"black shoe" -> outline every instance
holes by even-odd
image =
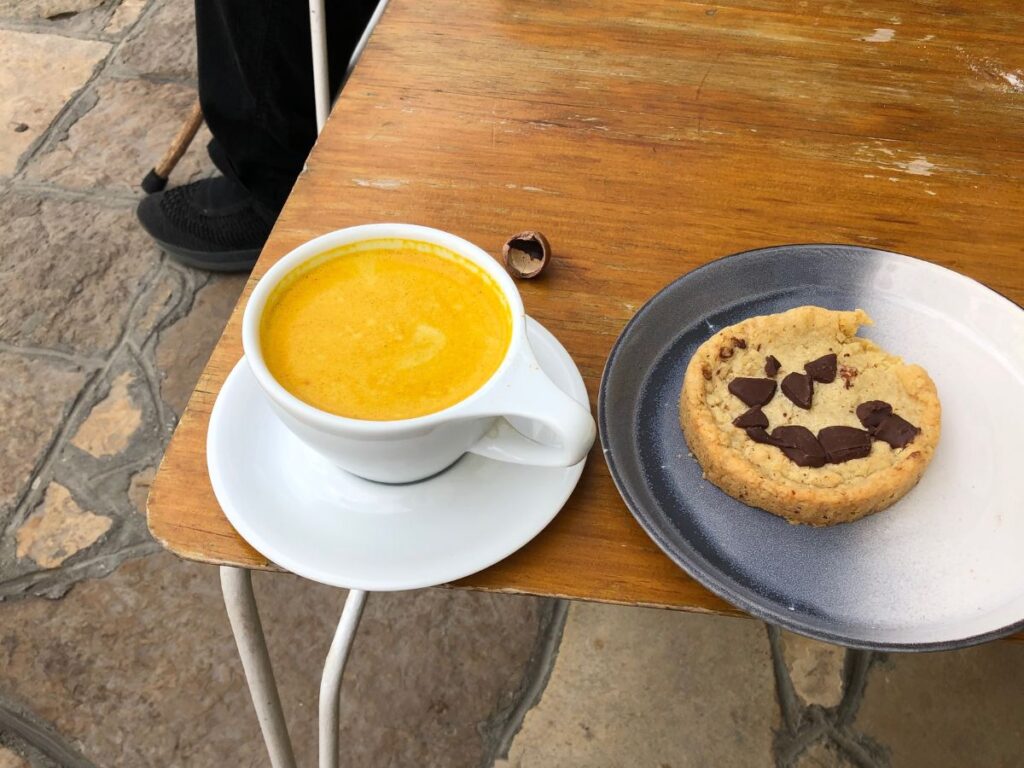
[[[245,189],[231,179],[215,177],[150,195],[142,200],[137,209],[138,218],[143,227],[166,252],[184,264],[202,269],[227,272],[252,270],[273,225],[276,216],[258,203]]]

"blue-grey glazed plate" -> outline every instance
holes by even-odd
[[[791,245],[746,252],[715,261],[676,280],[651,299],[626,326],[608,358],[599,393],[599,429],[605,457],[619,491],[636,519],[669,557],[715,593],[752,614],[802,634],[853,647],[893,650],[939,650],[975,644],[1024,628],[1024,439],[1024,310],[973,280],[938,266],[895,253],[843,245]],[[853,523],[824,528],[797,526],[733,499],[702,478],[701,468],[689,453],[679,426],[678,397],[687,363],[698,346],[717,330],[746,318],[809,304],[832,309],[865,309],[876,323],[860,332],[888,350],[927,368],[937,386],[943,408],[943,435],[932,463],[917,487],[890,509]]]

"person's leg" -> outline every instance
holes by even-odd
[[[199,182],[151,196],[140,204],[139,217],[144,227],[166,250],[189,264],[217,269],[242,269],[252,266],[305,160],[316,137],[308,9],[304,0],[196,0],[199,89],[204,116],[214,138],[209,145],[210,156],[224,177]],[[350,0],[344,3],[329,3],[326,20],[332,85],[336,88],[354,48],[376,4],[375,0]]]
[[[309,24],[304,0],[196,0],[196,14],[199,92],[204,116],[214,138],[209,147],[211,157],[222,173],[240,182],[264,207],[275,213],[280,209],[314,141],[315,134]]]

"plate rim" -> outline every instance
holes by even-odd
[[[670,281],[644,302],[620,331],[605,362],[600,381],[597,402],[597,424],[602,453],[616,489],[635,520],[664,554],[686,573],[711,592],[754,617],[802,635],[850,648],[891,652],[913,652],[946,651],[978,645],[1008,636],[1024,630],[1024,617],[1006,626],[961,638],[948,640],[899,643],[851,638],[839,633],[824,631],[796,620],[796,614],[769,609],[775,607],[767,598],[768,606],[748,599],[730,583],[719,580],[699,563],[674,551],[661,530],[652,521],[653,516],[645,512],[629,490],[608,440],[607,407],[608,379],[627,338],[651,305],[681,282],[731,259],[765,254],[772,251],[809,248],[848,251],[856,258],[864,258],[868,253],[910,262],[940,271],[988,292],[1019,310],[1024,308],[998,291],[964,274],[924,259],[893,251],[849,243],[783,243],[744,250],[721,256],[696,267]]]
[[[207,432],[207,472],[219,506],[235,531],[252,547],[271,562],[287,571],[304,578],[338,588],[380,592],[403,591],[444,585],[475,574],[500,562],[518,551],[542,532],[561,511],[577,487],[589,455],[576,465],[563,468],[567,481],[565,494],[561,493],[550,515],[545,515],[543,522],[524,537],[516,536],[514,543],[502,549],[503,554],[485,564],[473,566],[470,570],[447,576],[441,582],[434,578],[411,581],[397,581],[393,579],[357,579],[343,582],[318,568],[308,568],[291,556],[279,557],[279,552],[270,552],[274,547],[265,547],[266,537],[255,531],[248,523],[245,515],[238,515],[232,504],[222,501],[220,490],[223,482],[215,477],[213,466],[217,460],[211,443],[222,438],[213,436],[216,413],[221,399],[219,393],[211,411],[210,426]],[[527,315],[527,334],[535,326],[554,341],[558,350],[572,362],[571,389],[581,388],[580,393],[587,397],[587,408],[591,407],[579,368],[560,341],[542,323]],[[221,392],[226,388],[233,377],[244,375],[241,369],[248,367],[244,354],[228,374]]]

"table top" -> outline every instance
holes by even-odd
[[[502,242],[515,231],[538,228],[549,236],[556,257],[541,280],[519,284],[527,311],[556,334],[577,361],[594,403],[605,359],[623,326],[641,305],[669,281],[714,258],[747,249],[790,242],[844,242],[894,250],[924,258],[980,280],[1018,303],[1024,303],[1024,151],[1019,140],[1024,111],[1024,75],[1020,44],[1024,20],[1015,0],[995,0],[972,12],[952,2],[735,0],[711,4],[601,0],[571,7],[535,0],[393,0],[308,161],[169,445],[149,500],[149,524],[156,538],[183,558],[253,568],[274,567],[238,537],[214,499],[206,471],[205,442],[211,406],[240,353],[240,310],[255,280],[290,249],[327,230],[376,220],[420,223],[457,233],[499,258]],[[613,485],[599,448],[594,448],[577,491],[552,524],[520,552],[454,586],[716,612],[736,612],[671,563],[635,523]]]

